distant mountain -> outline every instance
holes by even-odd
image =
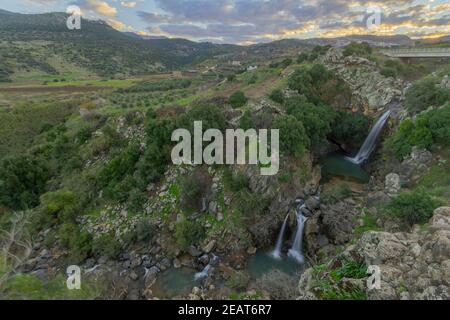
[[[328,39],[285,39],[268,43],[245,46],[225,44],[215,44],[208,42],[195,42],[183,39],[176,39],[161,37],[144,36],[129,32],[125,33],[116,30],[103,21],[82,20],[81,30],[68,30],[66,23],[68,15],[64,13],[22,14],[0,10],[0,81],[7,81],[18,69],[28,71],[36,69],[49,74],[59,73],[58,67],[53,63],[54,57],[102,76],[147,74],[153,72],[173,70],[190,64],[194,64],[213,57],[231,60],[266,60],[285,55],[291,55],[308,48],[318,45],[344,46],[353,41],[366,41],[375,47],[413,45],[415,41],[406,36],[386,36],[358,35]],[[443,37],[440,41],[448,40],[450,37]]]
[[[1,10],[0,15],[0,41],[6,41],[23,42],[23,48],[30,42],[41,51],[48,51],[47,56],[58,55],[65,60],[74,63],[103,76],[109,76],[119,74],[142,74],[154,71],[164,71],[174,69],[184,65],[200,61],[217,54],[222,54],[224,50],[229,50],[230,46],[222,46],[209,43],[198,43],[182,39],[144,39],[140,36],[123,33],[116,30],[103,21],[82,20],[81,30],[68,30],[66,26],[67,14],[63,13],[29,14],[19,14]],[[9,68],[3,60],[3,68],[0,55],[0,72]],[[29,55],[22,50],[18,56]],[[21,46],[16,46],[16,50],[20,51]],[[45,57],[45,52],[40,56]]]

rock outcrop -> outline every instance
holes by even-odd
[[[335,72],[338,77],[348,84],[353,93],[352,102],[352,108],[356,111],[362,111],[367,114],[371,114],[376,113],[381,110],[398,106],[400,102],[404,100],[403,89],[403,81],[398,79],[384,77],[379,72],[376,63],[364,58],[353,56],[344,57],[342,50],[336,48],[332,48],[321,58],[321,62],[329,69]]]
[[[352,260],[362,262],[367,266],[379,266],[381,284],[380,289],[368,289],[364,286],[368,299],[374,300],[397,299],[410,300],[450,300],[450,207],[437,208],[425,229],[418,226],[410,233],[368,232],[363,235],[356,244],[350,246],[331,263],[336,265],[340,261]],[[308,269],[302,276],[299,285],[301,299],[316,299],[316,286],[313,269]],[[365,283],[365,279],[351,279],[355,282]],[[349,281],[341,281],[341,285]]]

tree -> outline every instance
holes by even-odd
[[[0,163],[0,205],[15,210],[20,210],[34,207],[38,205],[40,195],[44,193],[46,188],[46,183],[50,178],[51,175],[49,167],[46,161],[29,155],[20,155],[3,159]]]
[[[302,122],[298,120],[294,116],[290,115],[280,116],[275,119],[273,125],[273,129],[280,129],[280,151],[285,154],[291,156],[302,156],[310,142],[305,129]]]
[[[255,123],[253,119],[251,111],[247,110],[246,110],[242,116],[240,120],[239,127],[245,131],[249,129],[255,128]]]
[[[273,101],[282,104],[284,101],[284,95],[282,90],[280,89],[275,89],[269,94],[269,98]]]
[[[332,125],[332,130],[330,134],[332,138],[341,143],[349,144],[354,145],[360,145],[366,137],[370,126],[370,121],[368,117],[362,114],[358,113],[351,113],[339,111],[341,112],[338,112],[334,121]]]
[[[245,95],[242,91],[237,91],[230,96],[228,101],[230,105],[234,108],[239,108],[243,107],[247,102],[247,99]]]
[[[325,143],[327,136],[332,131],[331,125],[335,117],[335,112],[330,107],[323,105],[315,105],[307,101],[303,96],[299,98],[293,98],[288,100],[285,105],[287,113],[293,116],[302,123],[312,146],[319,146]]]
[[[367,58],[371,56],[373,50],[372,49],[369,43],[365,42],[360,43],[356,42],[351,42],[350,44],[346,46],[343,52],[344,57],[345,56],[356,55],[361,57],[365,57]]]
[[[177,223],[175,227],[175,236],[179,245],[184,249],[186,249],[190,246],[199,244],[203,240],[205,236],[205,231],[202,225],[198,222],[194,221],[184,220]]]

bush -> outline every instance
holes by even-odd
[[[181,126],[193,132],[194,121],[202,121],[203,130],[205,131],[209,129],[217,129],[222,131],[226,129],[226,120],[222,112],[218,106],[214,105],[203,104],[195,106],[185,115],[181,118],[180,123]],[[170,140],[171,135],[169,135]]]
[[[440,106],[450,99],[450,90],[441,88],[436,85],[438,81],[434,78],[428,78],[414,83],[411,88],[407,91],[406,96],[405,105],[409,112],[413,114],[418,113],[427,109],[431,106]]]
[[[225,170],[224,175],[224,181],[228,188],[235,193],[245,189],[249,189],[249,178],[242,172],[238,172],[234,175],[231,170],[227,167]]]
[[[345,48],[343,52],[344,56],[356,55],[357,56],[369,58],[371,55],[373,50],[372,49],[369,43],[365,42],[360,43],[356,42],[353,42],[348,45]]]
[[[428,194],[423,190],[416,190],[411,192],[405,192],[400,194],[389,202],[384,208],[387,215],[395,217],[410,225],[427,223],[432,216],[434,211],[440,204],[436,201]]]
[[[105,234],[92,241],[92,253],[98,257],[103,256],[109,257],[107,258],[113,259],[117,257],[119,255],[122,248],[118,241],[115,239],[113,235],[107,234]]]
[[[269,98],[273,101],[277,103],[278,103],[282,104],[284,101],[284,95],[281,89],[275,89],[269,94]]]
[[[345,91],[344,88],[341,88],[341,83],[337,82],[333,73],[329,71],[321,64],[315,64],[312,66],[305,66],[295,71],[288,79],[288,86],[291,90],[295,90],[300,94],[305,96],[307,100],[315,104],[326,103],[331,103],[337,96]]]
[[[41,198],[41,206],[39,212],[41,223],[45,226],[57,225],[68,222],[74,222],[78,214],[78,208],[77,204],[78,202],[73,192],[66,190],[58,190],[60,191],[51,192],[44,194]]]
[[[241,118],[239,123],[239,127],[244,130],[253,129],[255,128],[255,122],[254,122],[252,114],[250,110],[246,110]]]
[[[232,94],[229,98],[228,103],[234,108],[240,108],[244,106],[247,102],[247,99],[245,95],[242,91],[236,91],[236,92]]]
[[[411,153],[413,145],[422,148],[431,148],[433,145],[438,144],[446,146],[450,140],[450,105],[443,108],[432,110],[418,116],[415,122],[411,119],[407,119],[401,122],[395,135],[388,141],[388,145],[392,148],[395,156],[400,160]]]
[[[252,192],[247,189],[243,189],[237,193],[236,202],[236,207],[245,220],[251,220],[256,218],[262,214],[266,209],[270,202],[266,199],[262,198],[262,196]]]
[[[395,69],[387,67],[385,67],[381,69],[380,74],[386,77],[390,77],[395,78],[397,77],[397,71]]]
[[[246,272],[240,271],[236,271],[238,272],[233,273],[231,277],[227,280],[226,284],[230,287],[237,290],[245,290],[247,287],[250,281],[250,277]]]
[[[90,234],[81,230],[80,230],[79,226],[73,223],[65,223],[59,228],[58,233],[62,245],[69,249],[69,260],[74,263],[78,263],[82,262],[90,256],[92,252],[92,238]]]
[[[201,168],[196,168],[192,173],[181,178],[180,187],[180,205],[183,210],[189,212],[201,210],[202,206],[202,202],[210,188],[211,181],[209,176],[206,171]]]
[[[297,63],[301,64],[302,63],[307,62],[305,61],[309,61],[309,59],[310,55],[306,52],[301,52],[303,53],[300,53],[297,59]]]
[[[204,239],[205,235],[205,231],[202,225],[198,222],[186,220],[185,221],[181,221],[176,224],[175,236],[179,245],[180,245],[182,249],[186,249],[192,245],[197,245]]]
[[[337,113],[336,117],[331,127],[332,129],[330,135],[332,138],[341,143],[349,144],[354,145],[359,145],[363,142],[367,135],[370,127],[370,121],[368,117],[362,114],[358,113],[350,113],[341,111]]]
[[[306,133],[310,140],[310,145],[313,146],[318,147],[326,143],[327,136],[332,130],[331,126],[336,114],[330,107],[323,105],[315,105],[306,101],[304,97],[299,98],[292,98],[287,101],[285,107],[288,114],[293,116],[302,123],[305,129]]]
[[[352,193],[350,186],[346,183],[340,183],[334,187],[326,192],[325,191],[322,195],[322,202],[326,204],[334,204],[344,199],[349,197]]]
[[[40,195],[45,192],[46,184],[51,175],[49,166],[45,161],[28,155],[5,158],[0,163],[0,205],[15,210],[20,210],[34,207],[38,205]]]
[[[280,116],[275,119],[273,125],[273,129],[280,129],[280,151],[286,155],[291,156],[302,156],[310,144],[310,140],[306,133],[305,129],[302,122],[298,120],[293,116],[289,115],[285,116]]]

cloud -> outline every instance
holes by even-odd
[[[84,11],[91,11],[102,16],[108,17],[112,17],[116,16],[117,12],[117,9],[108,3],[104,1],[96,0],[82,0],[75,3],[80,6]]]
[[[133,8],[135,7],[137,3],[135,2],[131,2],[124,1],[120,2],[120,3],[122,7]]]
[[[127,26],[122,22],[118,20],[112,19],[108,19],[107,22],[109,25],[115,29],[119,30],[123,30],[127,28]]]

